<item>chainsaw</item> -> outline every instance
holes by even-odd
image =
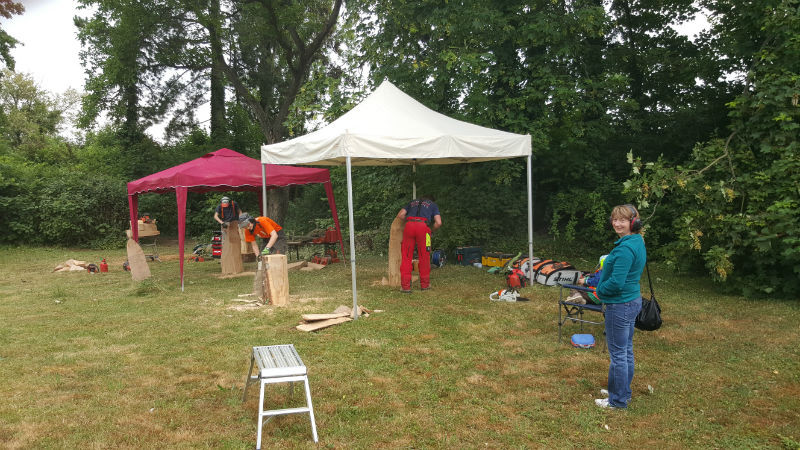
[[[529,301],[529,299],[520,296],[516,289],[503,289],[498,291],[494,292],[489,295],[489,299],[492,301],[505,302],[510,302]]]

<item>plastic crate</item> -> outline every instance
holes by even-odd
[[[481,247],[457,247],[455,251],[456,259],[457,264],[466,266],[471,265],[475,263],[482,263],[482,252]]]

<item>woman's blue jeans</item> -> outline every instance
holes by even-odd
[[[631,384],[634,374],[634,362],[633,345],[634,325],[636,317],[641,310],[642,300],[641,297],[626,303],[607,303],[605,311],[605,332],[610,361],[608,380],[609,404],[614,407],[621,408],[626,408],[631,396]]]

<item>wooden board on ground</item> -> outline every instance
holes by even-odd
[[[63,263],[56,266],[55,265],[54,272],[81,271],[85,271],[88,265],[89,264],[85,261],[70,259]]]
[[[257,273],[253,271],[249,271],[247,272],[242,272],[234,274],[224,275],[220,274],[214,275],[219,279],[227,279],[243,277],[248,276],[253,276]]]
[[[322,269],[326,267],[326,265],[309,262],[307,262],[304,266],[299,269],[302,271],[311,271],[318,270]]]
[[[343,313],[318,314],[303,314],[302,316],[303,320],[309,322],[322,320],[333,319],[343,317],[347,317],[351,314],[348,312]]]
[[[227,229],[223,229],[222,238],[221,273],[224,274],[235,274],[243,271],[243,265],[241,255],[241,245],[238,225],[238,221],[231,221]]]
[[[341,305],[335,309],[333,313],[338,314],[344,313],[348,315],[348,316],[352,316],[353,306]],[[371,312],[371,311],[359,305],[358,308],[358,314],[361,315]]]
[[[388,269],[387,273],[389,286],[398,287],[401,285],[400,271],[400,267],[402,260],[401,247],[405,220],[395,217],[390,229],[390,233],[388,253]]]
[[[300,269],[304,267],[308,264],[308,261],[303,260],[305,261],[294,262],[296,263],[291,263],[287,265],[287,270],[298,269]]]
[[[298,330],[307,332],[314,331],[332,326],[338,324],[350,321],[353,319],[349,317],[338,317],[340,318],[326,319],[328,320],[317,321],[307,324],[301,324],[296,327]]]
[[[143,250],[137,242],[132,239],[127,239],[127,255],[132,278],[135,281],[141,281],[150,277],[151,275]]]

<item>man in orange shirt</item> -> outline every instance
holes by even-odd
[[[280,254],[286,254],[287,250],[287,243],[284,232],[280,226],[270,218],[262,216],[255,218],[244,212],[239,218],[239,227],[244,229],[245,242],[251,242],[251,247],[257,259],[260,253],[265,254],[275,253]],[[261,253],[256,242],[256,235],[266,242]]]

